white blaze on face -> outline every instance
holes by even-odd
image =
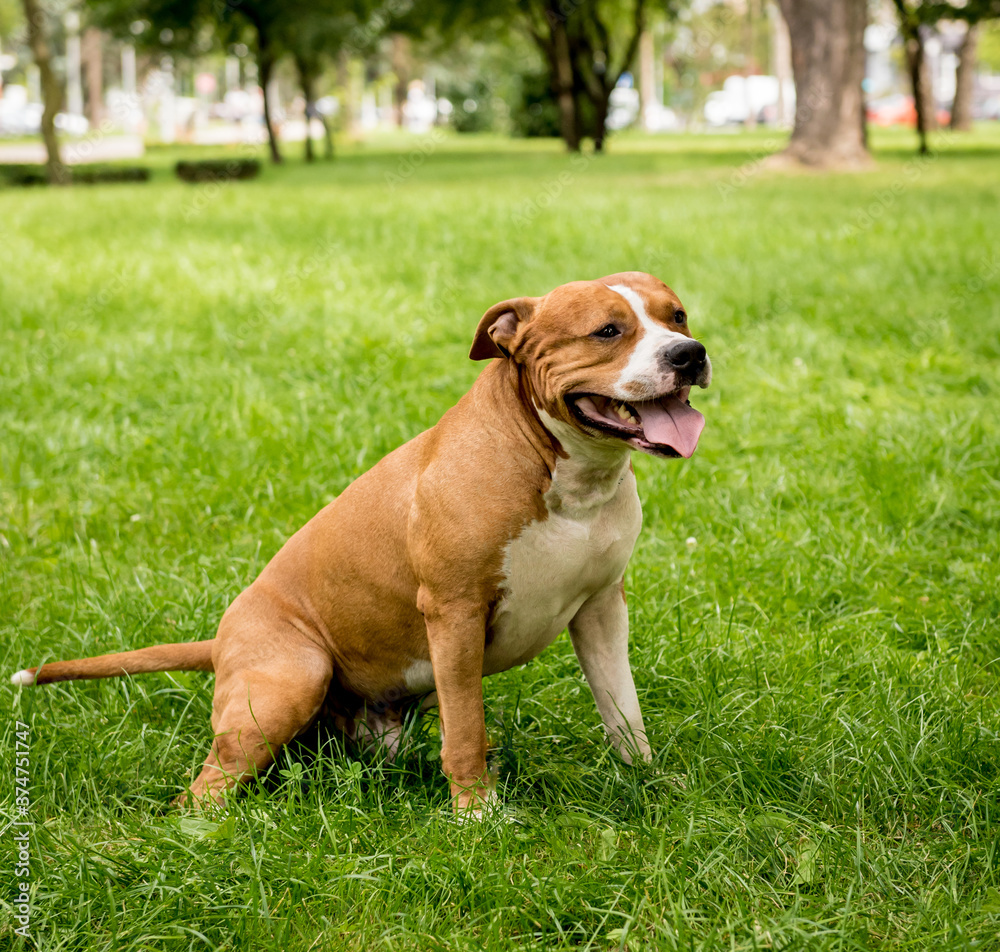
[[[660,365],[659,356],[668,344],[689,340],[686,336],[666,328],[652,320],[646,312],[643,300],[635,290],[624,284],[607,286],[624,298],[632,308],[642,328],[642,333],[628,362],[615,384],[615,396],[623,400],[652,398],[668,390],[676,389],[675,373],[664,371]]]

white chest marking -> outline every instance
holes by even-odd
[[[629,470],[627,453],[603,479],[596,480],[571,458],[559,460],[546,500],[549,518],[529,524],[506,548],[503,569],[502,598],[494,612],[490,629],[491,640],[484,656],[484,674],[495,673],[526,662],[548,647],[592,594],[621,580],[641,526],[641,511],[634,474]]]
[[[409,666],[403,673],[405,686],[414,696],[433,690],[435,683],[432,664],[429,660],[419,659],[414,659]]]

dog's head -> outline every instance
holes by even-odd
[[[675,293],[656,277],[640,272],[625,272],[590,281],[577,281],[559,287],[543,297],[511,299],[492,306],[481,319],[470,354],[471,359],[506,358],[522,366],[538,411],[552,419],[559,420],[592,439],[621,442],[655,456],[690,457],[695,450],[705,419],[687,402],[692,386],[707,387],[712,379],[711,363],[702,344],[691,337],[685,311]]]

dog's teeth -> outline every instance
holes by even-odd
[[[619,418],[623,423],[627,423],[635,425],[639,425],[639,421],[635,417],[624,402],[615,400],[608,403],[608,410]]]

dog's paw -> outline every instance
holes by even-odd
[[[460,803],[460,798],[453,799],[453,813],[455,821],[460,824],[486,821],[502,817],[503,809],[501,802],[494,789],[484,793],[479,791],[469,796],[464,804]]]

